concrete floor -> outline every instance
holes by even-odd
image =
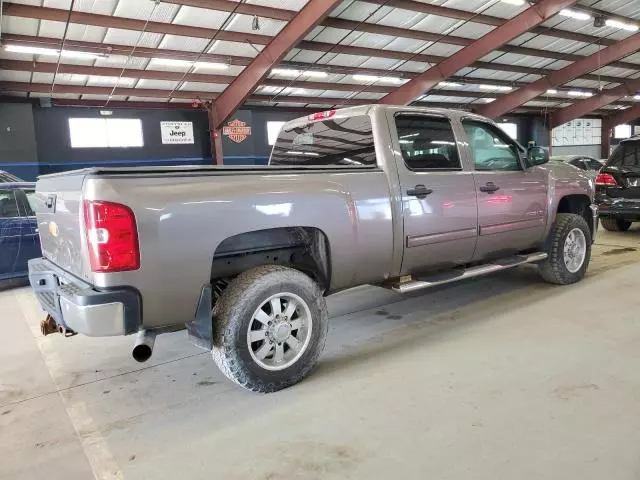
[[[191,346],[182,332],[159,337],[152,362],[141,366],[130,359],[131,338],[40,337],[38,326],[41,314],[27,288],[0,292],[0,315],[3,325],[0,352],[0,479],[219,479],[223,480],[368,479],[640,479],[640,324],[639,319],[640,229],[624,234],[603,233],[597,241],[588,278],[576,286],[553,287],[540,282],[531,266],[403,298],[381,289],[361,288],[329,299],[333,318],[326,352],[317,371],[302,384],[273,395],[256,395],[235,387],[216,370],[209,355]]]

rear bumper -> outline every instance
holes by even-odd
[[[640,199],[617,198],[607,197],[601,197],[597,199],[600,216],[605,217],[614,217],[634,221],[640,220]]]
[[[139,293],[135,289],[127,287],[105,290],[98,290],[89,284],[81,281],[58,268],[51,262],[43,258],[29,260],[29,281],[42,308],[55,319],[57,323],[69,330],[89,336],[115,336],[135,333],[141,328],[141,301]]]

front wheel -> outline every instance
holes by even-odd
[[[547,259],[540,263],[539,267],[542,278],[549,283],[564,285],[578,282],[584,277],[590,260],[591,248],[591,233],[585,220],[580,215],[564,213],[558,213],[546,243]]]
[[[630,226],[631,226],[632,222],[621,219],[614,218],[608,217],[601,218],[601,223],[604,228],[609,231],[621,232],[629,230]]]
[[[325,300],[319,287],[311,278],[299,271],[282,266],[266,265],[249,270],[236,277],[223,292],[213,309],[214,334],[213,359],[222,372],[230,379],[246,389],[266,393],[277,391],[299,382],[312,370],[324,348],[328,326],[328,318]]]

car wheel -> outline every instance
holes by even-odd
[[[328,317],[325,299],[319,286],[308,276],[297,270],[281,266],[267,265],[248,270],[235,278],[223,292],[213,308],[214,336],[213,359],[222,372],[230,379],[248,390],[265,393],[274,392],[293,385],[301,380],[312,370],[324,348],[328,326]]]
[[[565,285],[580,281],[585,275],[590,260],[591,248],[591,233],[585,220],[580,215],[563,213],[558,213],[555,221],[546,243],[547,259],[540,263],[539,267],[542,278],[549,283]]]
[[[601,223],[604,228],[609,231],[614,231],[618,232],[625,231],[629,230],[630,226],[631,226],[632,222],[610,217],[601,218]]]

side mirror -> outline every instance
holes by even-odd
[[[547,163],[549,160],[549,155],[547,150],[541,147],[537,146],[529,147],[527,154],[527,163],[529,167],[541,165]]]

